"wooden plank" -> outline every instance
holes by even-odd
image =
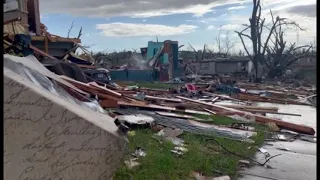
[[[311,127],[303,125],[299,125],[292,123],[287,122],[276,119],[270,118],[268,117],[255,114],[252,114],[253,118],[254,117],[257,122],[264,123],[272,122],[274,123],[281,128],[288,130],[294,131],[295,132],[313,135],[315,134],[315,130]],[[213,109],[219,112],[226,112],[226,113],[231,115],[231,114],[243,116],[247,114],[247,112],[242,111],[217,105],[212,104],[191,99],[179,96],[177,96],[177,98],[188,101],[193,102],[199,104],[205,105],[211,109]]]
[[[54,57],[39,49],[35,47],[30,44],[29,47],[30,48],[40,54],[46,57],[48,57],[55,60],[59,60],[58,59]]]
[[[260,96],[256,95],[251,95],[243,93],[237,93],[239,94],[235,94],[234,97],[241,100],[261,102],[280,103],[278,104],[287,104],[304,105],[308,105],[308,104],[292,100],[288,99],[280,99],[269,97]]]
[[[50,34],[51,33],[48,33],[45,29],[41,29],[42,33],[45,35],[45,39],[51,40],[49,41],[52,42],[56,42],[56,39],[53,38]]]
[[[216,102],[219,98],[220,97],[215,97],[215,98],[210,101],[212,102]]]
[[[278,108],[276,107],[262,107],[254,106],[238,105],[222,105],[220,106],[232,108],[240,110],[247,110],[245,111],[249,110],[247,111],[254,110],[258,110],[270,112],[278,112]]]
[[[98,89],[98,91],[107,92],[107,94],[110,94],[115,96],[116,97],[120,98],[122,95],[122,94],[112,90],[108,89],[108,88],[93,84],[94,83],[88,83],[89,85],[90,86],[96,89]]]
[[[171,98],[165,98],[153,96],[146,95],[145,98],[145,99],[150,100],[161,100],[171,102],[180,103],[183,101],[181,99]],[[137,96],[136,94],[135,97]]]
[[[99,104],[102,106],[100,107],[107,108],[116,108],[117,106],[117,101],[112,99],[106,99],[108,100],[103,100],[99,101]]]
[[[245,111],[253,113],[259,113],[266,114],[264,113],[273,114],[283,115],[294,116],[301,116],[301,114],[286,113],[282,112],[270,112],[262,110],[243,110]]]
[[[136,91],[124,90],[116,90],[116,92],[123,94],[136,94],[137,92]]]
[[[214,115],[217,114],[217,113],[209,109],[204,108],[204,110]]]
[[[133,103],[126,102],[122,101],[118,101],[118,105],[121,106],[127,106],[132,107],[145,108],[149,109],[158,110],[169,111],[182,112],[190,114],[198,114],[209,115],[211,114],[203,111],[202,111],[186,110],[179,110],[175,108],[171,107],[167,107],[163,106],[148,104],[149,105],[144,105]]]
[[[89,102],[92,100],[90,100],[85,96],[81,94],[72,88],[69,87],[57,81],[58,84],[66,91],[72,96],[77,99],[84,102]]]
[[[45,51],[48,55],[49,52],[48,43],[48,38],[45,38],[44,45],[45,43],[44,48],[45,46]]]
[[[91,85],[78,81],[75,80],[66,76],[62,75],[60,75],[61,78],[67,81],[76,87],[84,91],[89,92],[93,94],[95,94],[102,98],[106,99],[110,99],[119,100],[119,99],[121,96],[121,94],[117,93],[118,96],[116,96],[112,93],[109,93],[112,91],[107,91],[104,89],[95,87]]]
[[[58,37],[50,36],[57,42],[72,42],[81,43],[81,40],[80,39],[72,38],[68,38]],[[31,36],[31,39],[34,41],[43,41],[45,40],[45,36]]]

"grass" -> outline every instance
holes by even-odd
[[[161,139],[162,144],[152,137],[155,132],[150,129],[135,129],[135,135],[128,137],[129,141],[128,150],[126,155],[123,161],[131,158],[130,154],[134,152],[137,147],[140,147],[146,151],[147,155],[144,157],[140,157],[138,161],[141,164],[131,169],[129,169],[123,162],[116,172],[114,179],[117,180],[127,180],[131,179],[136,180],[182,180],[195,179],[190,176],[192,171],[202,173],[207,176],[217,176],[228,175],[234,179],[237,177],[238,163],[239,160],[244,159],[229,153],[224,150],[217,144],[213,141],[207,141],[208,137],[188,133],[184,132],[180,138],[184,139],[187,146],[188,152],[181,156],[177,156],[170,151],[175,147],[172,143]],[[257,135],[252,138],[253,143],[242,142],[225,138],[215,137],[217,141],[230,151],[243,156],[252,158],[259,147],[263,144],[265,137],[265,127],[260,125],[253,125],[258,130]],[[228,125],[239,122],[228,117],[216,116],[198,115],[197,117],[201,119],[210,120],[205,123],[210,123],[218,125]],[[155,83],[145,82],[121,82],[120,85],[137,85],[141,87],[160,89],[167,89],[171,87],[175,87],[180,85],[174,84]]]
[[[119,180],[129,180],[127,179],[140,180],[146,179],[161,180],[168,179],[172,180],[179,179],[195,179],[190,176],[192,171],[200,172],[208,176],[215,176],[228,175],[233,178],[237,177],[238,163],[239,160],[244,159],[229,153],[224,150],[218,145],[212,141],[206,141],[207,137],[192,134],[184,132],[181,137],[187,145],[188,152],[179,157],[174,154],[170,151],[174,148],[174,145],[164,140],[160,140],[164,143],[161,144],[155,139],[151,137],[155,132],[150,129],[135,129],[135,136],[129,136],[129,145],[128,152],[125,158],[127,160],[132,152],[138,147],[142,148],[147,152],[147,156],[139,158],[140,165],[129,170],[126,165],[123,163],[116,173],[114,179]],[[264,141],[264,132],[258,132],[257,136],[253,137],[254,143],[252,144],[223,138],[215,137],[216,140],[226,148],[231,151],[246,157],[253,157],[259,146],[261,146]],[[200,117],[206,119],[210,118],[214,119],[211,123],[227,125],[236,122],[238,122],[229,118],[216,116],[204,117]]]

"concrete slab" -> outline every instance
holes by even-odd
[[[90,109],[68,101],[38,86],[27,79],[5,68],[4,69],[4,175],[5,179],[52,179],[103,180],[111,179],[121,161],[127,143],[127,139],[118,130],[111,117],[94,111]]]
[[[256,179],[259,180],[269,179],[284,180],[316,180],[316,143],[308,142],[300,140],[298,140],[291,142],[267,142],[273,146],[266,145],[262,147],[266,149],[271,156],[278,154],[282,154],[270,160],[267,164],[273,168],[273,169],[268,168],[259,166],[255,166],[251,168],[243,170],[238,173],[245,173],[244,177],[239,178],[237,179],[244,180]],[[316,130],[316,108],[307,106],[288,105],[284,105],[265,103],[259,103],[259,105],[267,107],[269,106],[278,107],[280,112],[296,113],[300,113],[302,115],[301,117],[270,115],[269,116],[280,118],[287,121],[299,124],[304,124],[308,125],[312,127]],[[262,153],[258,152],[255,159],[261,162],[265,161],[264,155]],[[287,148],[291,151],[283,151],[276,148]]]

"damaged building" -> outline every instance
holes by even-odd
[[[41,23],[40,19],[39,0],[4,0],[4,34],[8,36],[13,36],[12,38],[17,34],[26,39],[28,39],[29,34],[31,38],[30,39],[33,49],[38,49],[41,51],[54,57],[60,57],[64,55],[71,50],[75,53],[76,47],[75,49],[76,43],[82,43],[78,36],[78,38],[66,38],[51,34],[47,31],[47,27]]]
[[[240,73],[247,74],[251,72],[253,67],[252,63],[249,59],[245,58],[218,58],[214,59],[210,59],[196,62],[192,62],[187,64],[188,68],[196,74],[207,75],[229,74]]]

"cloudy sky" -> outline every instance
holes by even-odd
[[[83,27],[82,44],[91,46],[91,50],[96,51],[131,50],[146,46],[148,41],[156,41],[157,36],[159,41],[168,40],[175,40],[187,47],[188,43],[192,44],[196,49],[201,49],[205,43],[210,47],[214,48],[216,44],[215,39],[221,27],[222,33],[222,40],[227,33],[230,41],[235,44],[233,51],[238,52],[242,46],[237,35],[233,31],[243,29],[242,24],[247,24],[252,10],[252,0],[141,0],[93,0],[89,1],[85,0],[40,0],[40,6],[41,22],[47,26],[50,33],[66,37],[73,21],[74,26],[70,34],[71,37],[76,37],[81,26]],[[303,44],[313,42],[316,35],[316,0],[261,0],[262,4],[263,14],[268,22],[270,19],[270,9],[272,9],[273,14],[288,18],[297,22],[306,31],[301,31],[289,30],[286,35],[289,42],[298,42],[298,44]]]

